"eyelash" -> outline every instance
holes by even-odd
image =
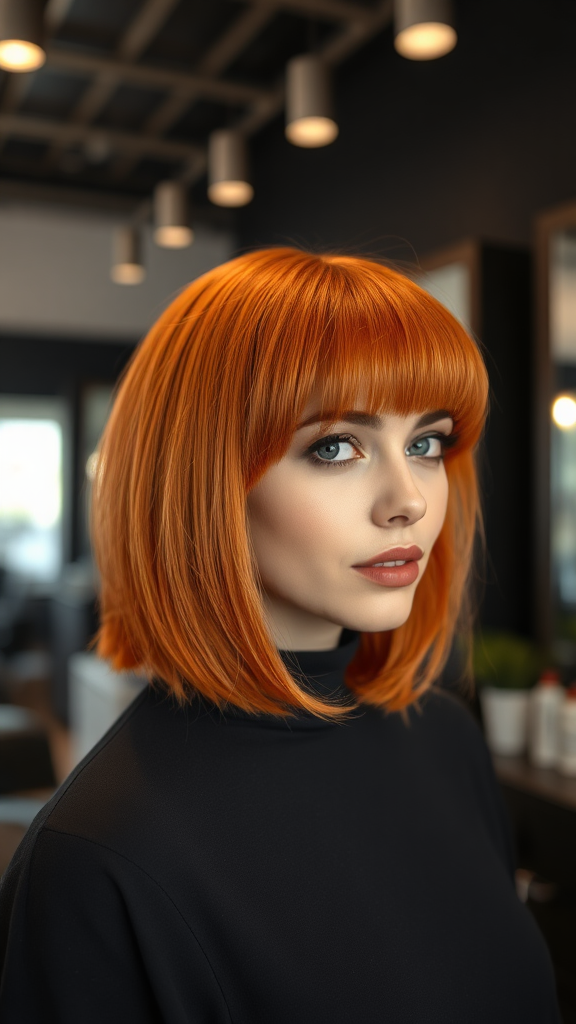
[[[349,442],[360,448],[359,442],[351,434],[334,434],[322,438],[307,450],[306,455],[309,462],[316,466],[329,467],[340,467],[347,466],[358,460],[356,458],[333,462],[321,460],[313,456],[317,449],[335,442]],[[425,461],[438,463],[444,459],[445,450],[453,447],[459,441],[459,436],[454,433],[450,435],[438,434],[430,434],[416,439],[413,443],[432,438],[437,438],[441,442],[442,452],[441,456],[421,456]]]

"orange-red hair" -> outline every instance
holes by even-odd
[[[258,570],[247,527],[245,497],[270,466],[284,456],[312,390],[320,389],[320,415],[334,411],[337,419],[364,392],[363,408],[372,414],[408,415],[441,407],[451,412],[460,441],[444,455],[449,491],[446,518],[414,596],[411,614],[403,625],[390,631],[363,634],[345,678],[358,703],[402,712],[431,686],[447,662],[455,636],[463,640],[471,678],[473,551],[477,529],[486,544],[478,484],[477,449],[487,418],[489,379],[478,345],[445,307],[405,275],[372,259],[275,247],[249,252],[213,269],[188,285],[163,313],[134,352],[118,383],[113,408],[100,442],[92,499],[91,534],[100,580],[100,627],[91,644],[117,670],[139,668],[152,684],[173,692],[181,707],[199,693],[223,710],[228,702],[246,711],[286,716],[306,710],[326,720],[346,720],[348,710],[307,693],[285,667],[265,623]]]

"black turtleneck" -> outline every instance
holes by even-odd
[[[485,740],[473,716],[455,696],[433,690],[421,700],[421,712],[409,709],[409,723],[365,705],[344,723],[330,723],[305,714],[286,720],[194,705],[180,710],[172,699],[148,686],[77,766],[35,818],[0,883],[0,1018],[4,1024],[350,1024],[560,1024],[551,959],[534,919],[515,894],[512,834]],[[279,652],[291,673],[304,672],[307,684],[340,704],[352,701],[343,676],[358,646],[359,634],[345,630],[339,646],[331,651]]]
[[[361,637],[358,632],[343,628],[338,647],[332,649],[316,651],[292,651],[279,649],[278,652],[285,666],[299,684],[308,692],[323,699],[328,699],[339,706],[353,705],[355,698],[346,685],[344,678],[346,669],[355,654]],[[332,724],[306,712],[299,713],[289,718],[284,718],[266,714],[256,715],[243,712],[231,705],[223,717],[257,722],[272,728],[330,728]],[[363,709],[358,709],[351,718],[363,713]],[[212,713],[217,717],[221,713],[215,709]]]

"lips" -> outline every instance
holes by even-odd
[[[376,563],[402,560],[409,561],[417,561],[423,557],[423,552],[421,548],[415,544],[407,548],[396,547],[380,553],[362,563],[358,563],[355,567],[366,567],[375,565]]]

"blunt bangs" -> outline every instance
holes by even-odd
[[[318,395],[319,421],[326,425],[341,419],[344,412],[353,408],[370,414],[403,416],[435,409],[446,409],[452,417],[459,442],[446,456],[446,461],[477,444],[485,423],[489,379],[477,344],[443,305],[412,281],[386,266],[349,257],[333,258],[311,257],[312,263],[296,282],[286,283],[286,295],[276,295],[278,314],[260,324],[255,345],[260,376],[253,371],[252,387],[260,430],[250,422],[249,435],[257,446],[250,453],[251,466],[256,465],[266,436],[278,439],[287,447],[310,395]],[[274,445],[274,458],[281,457]],[[275,400],[265,401],[266,392]]]

